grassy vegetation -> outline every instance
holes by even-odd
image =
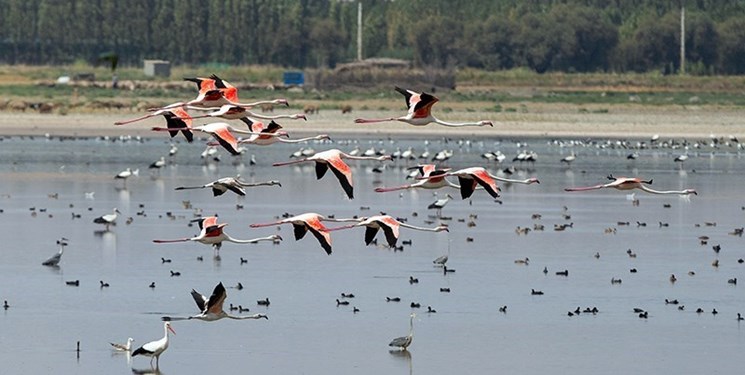
[[[625,104],[658,106],[677,105],[745,106],[745,76],[665,76],[658,74],[566,74],[562,73],[540,74],[521,69],[492,72],[464,69],[456,73],[457,90],[435,92],[444,101],[451,102],[453,107],[463,110],[484,110],[498,112],[509,112],[522,103],[563,103],[577,105],[616,105]],[[61,85],[50,85],[60,76],[94,72],[98,81],[109,82],[112,76],[111,69],[78,63],[66,66],[0,66],[0,100],[19,99],[67,104],[72,100],[108,100],[131,104],[142,101],[165,102],[180,100],[195,95],[192,87],[163,86],[134,90],[115,90],[99,87],[76,87]],[[256,89],[242,95],[248,98],[285,97],[298,103],[314,103],[324,108],[338,108],[339,103],[355,102],[357,107],[381,109],[398,108],[403,104],[400,94],[391,89],[372,89],[367,91],[355,88],[351,90],[320,91],[310,90],[303,92],[284,91],[280,93],[267,89]],[[172,74],[170,79],[147,77],[139,67],[123,67],[116,71],[120,81],[130,80],[160,82],[178,81],[182,77],[216,74],[231,81],[257,83],[261,85],[281,82],[283,68],[271,66],[242,66],[211,65],[207,66],[177,66],[172,68]]]

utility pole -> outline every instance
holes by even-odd
[[[357,24],[358,28],[357,33],[357,60],[360,61],[362,60],[362,2],[358,0]]]
[[[685,9],[683,4],[681,2],[680,35],[680,74],[683,75],[685,74]]]

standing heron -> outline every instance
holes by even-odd
[[[410,318],[410,330],[408,336],[403,336],[395,338],[389,343],[389,347],[397,347],[405,352],[411,344],[413,339],[413,321],[416,315],[415,313],[411,313]]]
[[[59,251],[48,259],[41,264],[45,266],[57,267],[60,261],[64,251],[64,248],[68,245],[66,237],[56,241],[59,246]]]
[[[164,322],[164,337],[161,339],[149,342],[136,349],[132,354],[133,357],[139,355],[143,355],[151,357],[150,363],[152,368],[152,360],[155,359],[156,361],[156,368],[158,368],[160,355],[168,348],[169,342],[169,331],[176,334],[169,322]]]
[[[223,305],[227,295],[226,290],[221,281],[214,289],[212,294],[209,299],[192,288],[191,294],[201,313],[184,318],[164,317],[161,319],[165,321],[182,320],[187,320],[196,319],[210,322],[226,318],[238,320],[253,319],[268,319],[268,316],[264,314],[255,314],[247,316],[236,316],[230,315],[223,310]]]

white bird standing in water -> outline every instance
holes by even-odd
[[[150,363],[152,368],[152,360],[155,359],[156,361],[156,369],[159,365],[159,358],[162,353],[168,348],[169,342],[169,331],[176,335],[169,322],[164,322],[164,337],[161,339],[149,342],[136,349],[132,354],[133,357],[139,355],[143,355],[151,357]]]
[[[447,193],[445,198],[439,199],[432,203],[428,206],[428,209],[436,209],[437,211],[437,215],[441,217],[441,211],[448,203],[451,199],[453,199],[451,195]]]
[[[132,337],[128,338],[126,344],[114,343],[110,343],[111,347],[112,346],[113,350],[123,352],[129,352],[131,349],[131,345],[134,341]]]
[[[108,231],[111,225],[115,225],[116,220],[120,211],[116,208],[114,208],[112,213],[110,214],[103,215],[94,219],[93,222],[99,224],[104,224],[106,227],[106,231]]]

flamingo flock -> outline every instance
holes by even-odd
[[[482,196],[494,199],[501,197],[502,190],[497,183],[526,185],[541,184],[537,177],[516,179],[500,176],[486,167],[477,165],[453,170],[444,164],[454,155],[451,150],[435,154],[431,161],[408,167],[414,182],[392,187],[376,187],[374,191],[380,193],[410,190],[458,189],[461,200],[456,200],[448,193],[427,207],[438,211],[439,223],[426,227],[408,223],[406,218],[395,217],[383,212],[366,216],[342,218],[310,212],[284,215],[262,223],[252,223],[244,227],[255,229],[292,224],[294,239],[300,241],[310,232],[327,256],[333,253],[332,233],[357,228],[365,228],[363,241],[366,246],[377,243],[377,235],[382,231],[385,247],[398,249],[402,229],[449,236],[450,228],[442,220],[441,210],[448,204],[456,205]],[[242,155],[242,145],[251,147],[268,146],[277,143],[295,143],[313,141],[333,142],[327,133],[300,139],[290,139],[289,134],[275,119],[308,120],[304,114],[284,114],[269,116],[253,113],[250,108],[263,104],[289,105],[286,99],[278,99],[243,103],[238,99],[237,88],[214,74],[208,78],[186,78],[197,85],[198,93],[196,98],[151,109],[149,113],[130,120],[119,121],[114,125],[123,125],[163,116],[167,126],[151,126],[152,131],[169,133],[171,139],[181,133],[188,142],[194,142],[194,132],[204,133],[213,138],[206,146],[220,146],[233,155]],[[146,343],[136,349],[132,347],[133,339],[129,338],[125,344],[111,344],[113,350],[151,357],[150,365],[159,368],[159,358],[169,347],[170,334],[174,333],[173,322],[196,320],[212,322],[224,319],[241,320],[269,320],[268,314],[232,315],[232,311],[249,311],[242,306],[223,308],[228,294],[222,282],[218,282],[209,298],[192,288],[190,293],[198,309],[198,314],[185,316],[163,316],[164,337]],[[393,155],[357,150],[347,153],[336,147],[325,150],[301,153],[293,160],[272,162],[274,167],[312,163],[317,180],[321,180],[330,169],[341,188],[339,204],[347,204],[355,198],[354,169],[345,161],[352,160],[378,162],[378,173],[386,173],[385,165],[394,159]],[[432,107],[440,100],[431,94],[395,87],[404,96],[408,112],[404,116],[379,119],[356,119],[355,123],[364,124],[391,121],[403,122],[415,126],[423,126],[431,123],[449,127],[480,126],[494,126],[488,119],[475,122],[446,122],[432,115]],[[237,239],[224,232],[228,223],[219,222],[215,214],[181,222],[197,225],[199,232],[193,236],[173,239],[152,239],[155,244],[195,242],[213,247],[217,259],[223,243],[250,244],[261,242],[281,243],[283,238],[277,233],[251,239]],[[199,182],[192,186],[177,186],[174,191],[210,189],[214,198],[229,191],[240,197],[255,196],[246,189],[262,186],[274,186],[285,189],[279,181],[273,179],[254,183],[242,180],[240,175],[224,177],[208,183]],[[656,190],[649,187],[653,181],[634,177],[615,177],[608,174],[609,183],[580,187],[566,187],[565,192],[581,192],[604,189],[629,190],[636,189],[650,194],[687,196],[699,194],[695,189],[671,190]],[[413,325],[416,314],[411,312],[409,335],[393,339],[388,346],[407,352],[413,341]],[[114,207],[112,213],[99,216],[92,222],[105,226],[107,232],[116,224],[121,212]],[[57,267],[68,240],[59,240],[59,251],[41,264]],[[450,251],[448,238],[448,254],[434,260],[433,264],[441,269],[445,276],[456,271],[446,266]],[[248,130],[220,121],[195,126],[196,119],[214,120],[238,121]],[[114,177],[125,182],[128,178],[138,175],[138,171],[128,168]],[[342,300],[336,299],[336,307],[348,306],[353,294],[342,294]],[[405,160],[415,160],[410,150],[399,152],[397,158]],[[492,153],[483,157],[488,161],[505,159],[503,154]],[[153,169],[167,168],[168,163],[162,158],[152,164]],[[570,166],[577,156],[573,153],[560,161]],[[256,302],[262,308],[269,307],[269,298]],[[516,161],[535,162],[535,153],[532,160],[527,156]],[[340,226],[327,226],[323,223],[350,223]],[[418,279],[410,276],[409,285],[418,284]],[[181,275],[178,271],[170,270],[172,278]],[[206,113],[193,116],[189,111],[198,111]],[[443,293],[450,293],[450,287],[439,289]],[[515,263],[528,265],[528,258]],[[433,314],[437,311],[428,305],[428,313]],[[400,301],[399,297],[390,297],[387,301]],[[411,301],[411,308],[418,308],[419,304]],[[543,295],[540,291],[533,290],[532,295]],[[568,276],[567,270],[555,274]],[[164,265],[171,259],[161,258]],[[360,310],[355,306],[352,311],[357,314]],[[186,208],[189,201],[180,201]],[[241,264],[249,262],[241,257]]]

